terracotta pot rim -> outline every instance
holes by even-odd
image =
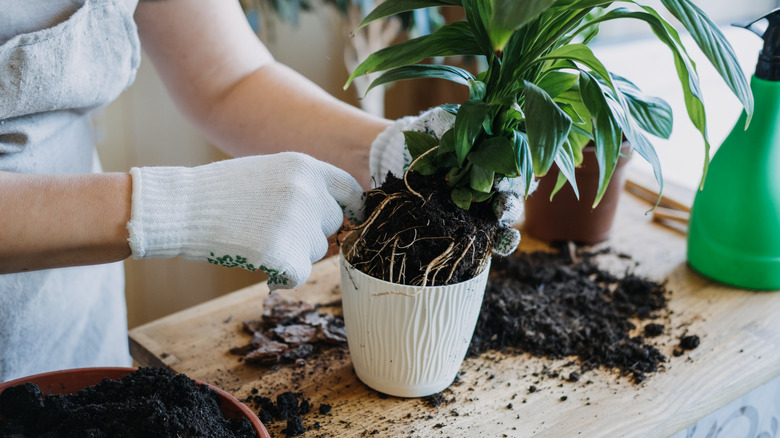
[[[85,379],[85,383],[78,389],[65,389],[60,393],[47,388],[40,388],[44,394],[62,394],[75,392],[86,387],[95,385],[105,378],[118,379],[138,370],[138,367],[82,367],[46,372],[23,377],[0,383],[0,393],[10,387],[26,383],[36,383],[53,382],[52,378],[63,378],[56,381],[67,381],[68,378],[81,377]],[[196,384],[207,386],[219,396],[221,402],[225,401],[239,410],[242,415],[249,419],[260,438],[270,438],[270,435],[255,413],[233,395],[220,388],[197,379],[192,379]],[[99,379],[93,383],[88,383],[96,379]],[[221,411],[225,412],[220,405]]]

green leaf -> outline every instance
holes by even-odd
[[[494,193],[492,192],[481,192],[473,190],[471,190],[472,200],[474,202],[483,202],[490,198]]]
[[[469,173],[469,184],[472,189],[479,192],[488,193],[492,193],[493,184],[495,173],[493,171],[474,164]]]
[[[574,152],[571,144],[566,140],[555,159],[555,162],[559,169],[561,174],[569,181],[575,193],[575,195],[579,200],[579,194],[575,176],[575,170],[576,166]],[[554,194],[557,190],[552,193]]]
[[[506,44],[514,31],[534,19],[549,8],[554,2],[554,0],[494,0],[488,27],[488,31],[493,49],[497,51],[503,50]]]
[[[471,204],[472,198],[471,190],[463,187],[459,187],[454,189],[451,193],[451,198],[454,203],[459,207],[465,210],[469,209]]]
[[[640,128],[651,134],[661,138],[668,139],[671,134],[673,126],[673,115],[672,110],[669,104],[661,98],[646,96],[638,87],[628,80],[617,75],[613,75],[613,80],[619,93],[625,98],[626,108]]]
[[[603,93],[601,87],[596,79],[587,72],[580,72],[580,88],[584,102],[591,113],[595,143],[595,151],[599,169],[599,180],[597,194],[593,206],[597,206],[604,194],[616,166],[622,141],[622,132],[617,122],[613,116],[606,97]]]
[[[455,150],[458,160],[459,165],[462,166],[465,160],[482,128],[483,123],[487,117],[489,112],[489,105],[482,101],[468,100],[462,104],[457,114],[454,126],[455,134]]]
[[[613,19],[632,18],[644,21],[649,24],[652,30],[659,40],[669,47],[673,55],[679,80],[683,90],[684,98],[689,118],[700,133],[704,141],[704,166],[701,181],[702,185],[709,165],[709,155],[710,145],[707,133],[706,116],[699,85],[698,76],[693,62],[690,58],[681,42],[676,30],[660,16],[656,11],[649,7],[643,7],[644,11],[633,11],[623,8],[619,8],[611,11],[594,21],[605,21]]]
[[[570,89],[578,83],[579,79],[578,74],[556,71],[551,71],[546,73],[538,83],[539,88],[543,89],[550,97],[555,98],[562,93]]]
[[[439,142],[439,148],[437,152],[439,156],[445,154],[443,153],[454,152],[455,150],[455,136],[454,127],[445,132]]]
[[[378,5],[361,21],[356,30],[358,30],[370,23],[374,21],[414,10],[432,7],[451,6],[461,6],[460,0],[385,0]]]
[[[409,40],[380,50],[369,55],[352,73],[345,84],[344,89],[348,88],[353,79],[364,74],[415,64],[425,59],[440,56],[467,55],[481,55],[481,51],[468,24],[464,22],[456,22],[438,29],[434,33]]]
[[[463,0],[462,2],[466,17],[466,20],[472,32],[477,45],[481,48],[482,55],[487,56],[493,53],[491,41],[487,29],[488,24],[487,20],[490,18],[492,11],[492,4],[491,0]]]
[[[560,47],[547,55],[539,58],[537,62],[561,59],[572,60],[584,64],[595,72],[598,76],[606,81],[611,88],[613,88],[608,70],[594,54],[588,46],[581,44],[571,44]]]
[[[439,144],[439,140],[427,133],[415,131],[404,131],[403,134],[407,148],[413,160],[417,159],[421,155],[428,151]]]
[[[519,171],[516,159],[516,153],[514,149],[513,144],[510,140],[504,137],[490,137],[477,144],[468,155],[469,161],[478,166],[504,175],[515,176],[519,175]]]
[[[571,128],[572,122],[568,115],[560,109],[545,91],[530,82],[525,81],[526,119],[526,130],[533,160],[534,175],[540,177],[546,174],[567,137]]]
[[[514,131],[514,136],[513,141],[515,150],[517,154],[517,158],[519,173],[523,179],[525,186],[525,196],[527,196],[534,178],[533,167],[533,161],[529,143],[526,134],[519,131]]]
[[[396,68],[387,71],[383,73],[372,82],[366,91],[366,93],[377,86],[399,81],[422,78],[430,78],[445,79],[460,84],[469,86],[474,77],[471,73],[463,69],[453,66],[434,64],[415,64]]]
[[[469,100],[481,100],[485,99],[487,86],[484,82],[475,80],[468,80],[469,90]]]
[[[718,27],[701,9],[688,0],[661,0],[665,7],[683,24],[699,47],[715,68],[728,86],[741,102],[747,114],[746,125],[750,123],[754,107],[753,97],[748,81],[744,75],[737,58],[730,44]]]

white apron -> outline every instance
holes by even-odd
[[[88,113],[114,99],[133,82],[140,60],[140,45],[131,7],[121,0],[82,0],[76,3],[77,10],[64,21],[51,27],[14,36],[0,46],[0,170],[27,173],[52,174],[80,174],[101,171],[95,150]],[[128,345],[123,270],[121,262],[102,265],[0,275],[0,382],[24,376],[53,370],[89,366],[126,366],[130,364]]]

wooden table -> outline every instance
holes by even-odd
[[[566,362],[525,356],[506,357],[491,353],[464,361],[459,382],[444,392],[444,403],[436,407],[422,399],[403,399],[384,396],[363,385],[353,373],[348,353],[334,349],[301,367],[283,366],[275,370],[245,365],[227,350],[247,343],[250,337],[241,331],[242,320],[259,318],[268,288],[263,284],[252,286],[147,324],[130,331],[131,354],[142,366],[163,366],[216,385],[243,399],[254,393],[272,397],[284,391],[300,392],[310,400],[316,411],[304,417],[304,426],[320,425],[305,436],[386,436],[585,437],[668,437],[780,374],[780,294],[740,290],[717,284],[696,274],[686,264],[685,236],[680,231],[654,223],[646,212],[650,206],[629,194],[624,194],[609,247],[632,256],[638,262],[637,273],[655,280],[666,279],[672,295],[670,302],[672,332],[666,340],[660,339],[657,346],[669,359],[662,371],[651,375],[639,386],[606,370],[586,372],[577,383],[541,376]],[[317,263],[309,282],[287,295],[316,303],[337,303],[340,299],[338,267],[334,257]],[[677,338],[686,331],[701,336],[701,345],[678,358],[672,355]],[[277,422],[266,425],[273,435],[282,436],[285,425]],[[525,237],[520,250],[536,249],[541,244]],[[333,406],[330,415],[320,415],[315,409],[323,403]],[[532,393],[527,389],[533,385],[538,389]]]

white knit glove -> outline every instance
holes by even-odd
[[[425,111],[418,116],[410,116],[399,119],[376,137],[372,144],[369,159],[369,166],[374,187],[381,185],[389,171],[400,178],[411,163],[411,156],[405,143],[403,132],[408,131],[424,132],[439,139],[454,125],[456,116],[439,107]],[[493,209],[498,219],[501,229],[493,249],[494,253],[505,256],[514,252],[520,241],[520,232],[513,225],[521,219],[524,211],[523,199],[525,192],[525,185],[522,178],[505,178],[496,183],[497,194],[493,200]],[[535,190],[537,183],[534,179],[529,194]]]
[[[146,167],[131,169],[132,183],[131,219],[128,224],[130,246],[134,258],[171,257],[176,256],[231,267],[241,267],[251,271],[261,270],[269,275],[268,284],[271,290],[281,288],[292,289],[305,282],[311,272],[311,264],[325,256],[328,246],[327,237],[335,233],[343,223],[343,210],[352,217],[362,209],[362,189],[354,178],[342,170],[304,154],[288,152],[279,154],[232,159],[192,168],[178,167]]]

